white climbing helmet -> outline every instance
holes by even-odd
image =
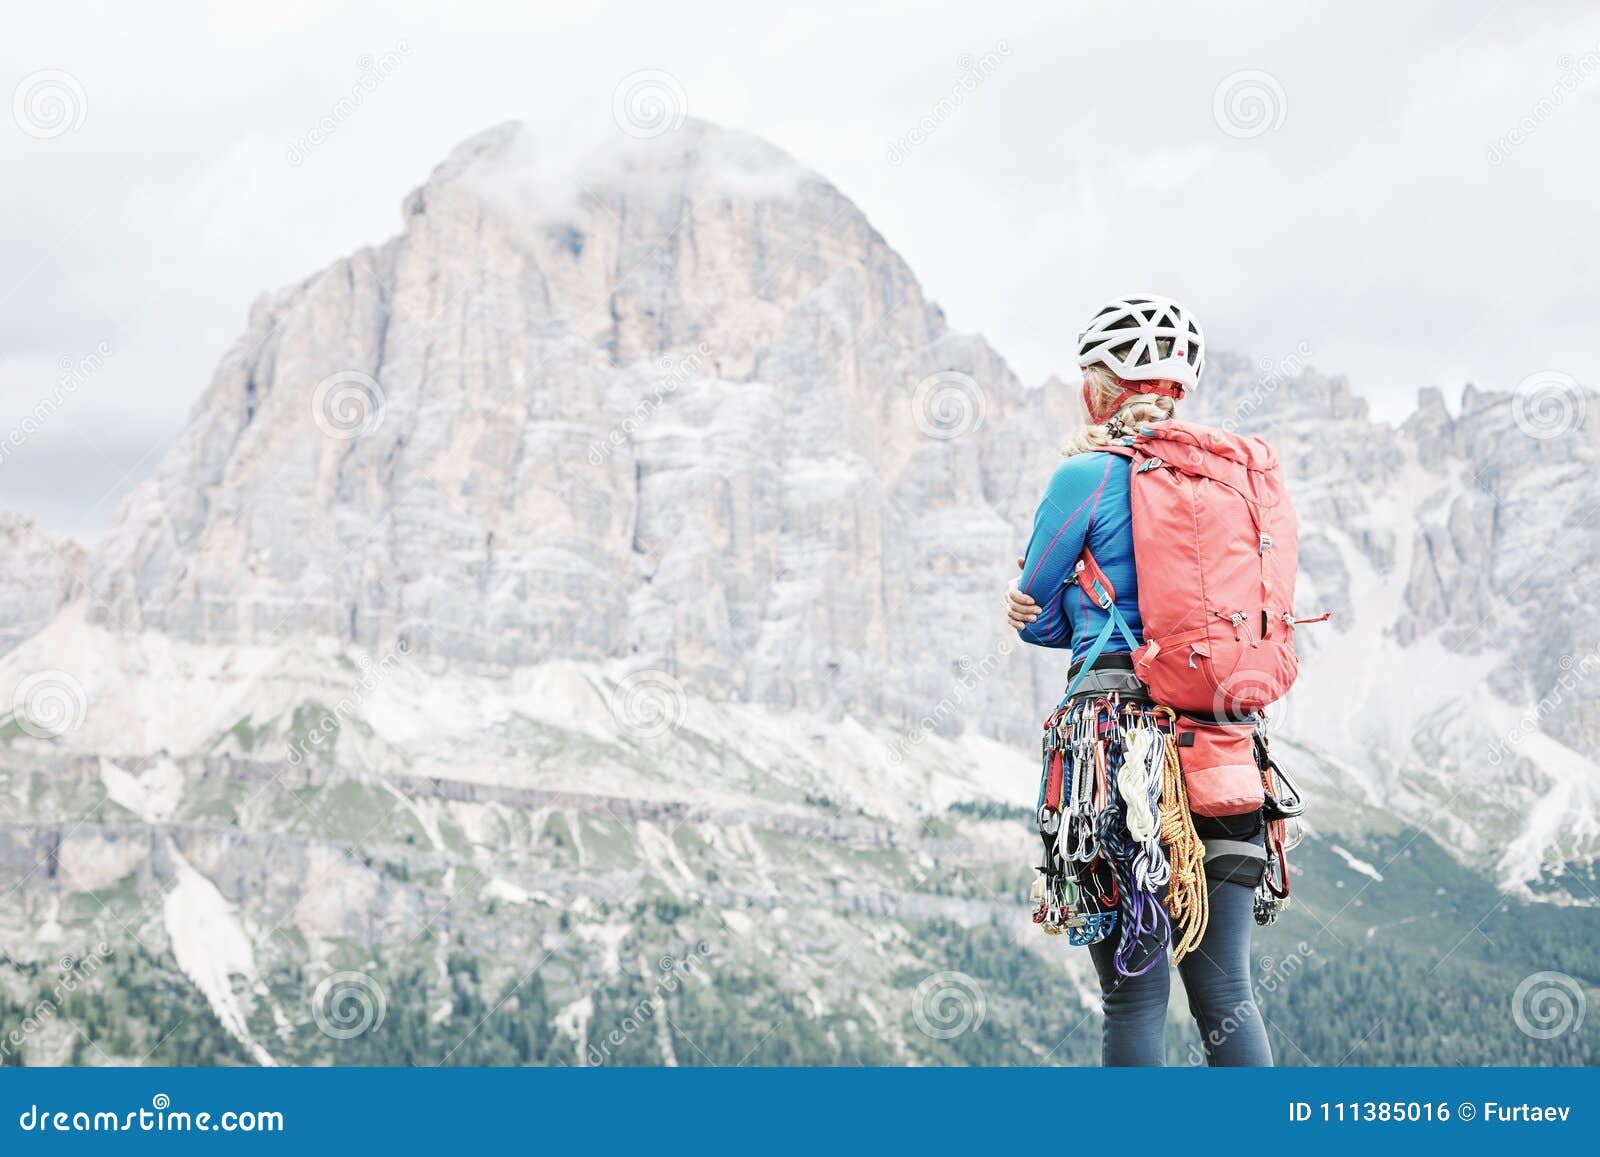
[[[1170,380],[1187,389],[1197,387],[1204,365],[1204,339],[1200,326],[1191,313],[1175,300],[1157,295],[1133,295],[1117,298],[1100,309],[1079,336],[1078,357],[1080,368],[1102,363],[1124,381]],[[1170,341],[1169,352],[1162,354],[1162,341]]]

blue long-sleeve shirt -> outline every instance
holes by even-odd
[[[1039,619],[1019,633],[1024,642],[1055,648],[1072,648],[1074,662],[1084,658],[1109,616],[1076,585],[1062,586],[1065,579],[1070,576],[1086,542],[1116,591],[1116,605],[1137,637],[1143,638],[1138,608],[1129,492],[1130,460],[1112,453],[1084,453],[1065,459],[1054,473],[1036,513],[1019,587],[1042,607]],[[1126,653],[1126,643],[1114,632],[1106,651]]]

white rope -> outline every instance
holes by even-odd
[[[1151,775],[1152,729],[1137,726],[1124,732],[1124,758],[1116,783],[1126,806],[1126,824],[1129,835],[1135,843],[1146,844],[1158,829],[1158,821],[1151,802],[1152,798],[1150,787]]]
[[[1141,847],[1133,866],[1134,874],[1142,889],[1153,893],[1171,878],[1171,868],[1161,843],[1159,813],[1165,763],[1165,734],[1147,726],[1134,726],[1123,730],[1124,761],[1118,776],[1118,789],[1125,803],[1126,824],[1130,838]]]

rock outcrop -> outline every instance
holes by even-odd
[[[78,593],[87,571],[87,552],[75,542],[60,539],[39,528],[32,520],[11,512],[0,511],[0,655],[5,653],[48,623],[68,600]]]

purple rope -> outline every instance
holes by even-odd
[[[1098,834],[1103,855],[1108,858],[1118,886],[1119,937],[1113,960],[1118,973],[1126,977],[1141,976],[1165,960],[1164,948],[1170,943],[1170,922],[1163,906],[1155,895],[1138,887],[1133,861],[1140,850],[1128,834],[1121,799],[1113,799],[1101,814]],[[1129,963],[1141,940],[1155,937],[1155,948],[1142,966],[1131,971]],[[1112,753],[1108,751],[1108,764]]]

